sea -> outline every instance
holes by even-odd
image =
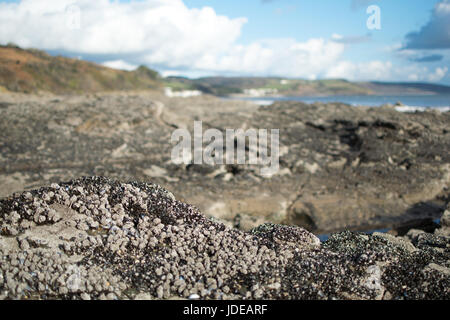
[[[228,99],[236,99],[250,101],[260,105],[270,105],[277,101],[300,101],[308,104],[317,102],[328,103],[338,102],[348,104],[354,106],[367,106],[376,107],[388,104],[394,105],[401,102],[401,106],[395,107],[399,111],[407,112],[422,111],[429,108],[433,109],[437,109],[443,112],[450,111],[450,95],[442,94],[436,94],[434,95],[345,95],[323,96],[275,96],[253,97],[225,98]]]

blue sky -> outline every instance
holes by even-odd
[[[0,43],[13,42],[25,47],[36,47],[50,52],[93,61],[117,68],[132,69],[141,64],[154,68],[166,75],[206,76],[213,75],[273,76],[315,79],[322,78],[346,78],[351,80],[418,81],[450,84],[450,0],[322,0],[318,1],[294,0],[144,0],[137,1],[39,0],[0,1]],[[365,12],[369,5],[379,6],[381,16],[381,30],[369,30],[366,23],[370,15]]]
[[[418,30],[429,21],[434,6],[440,0],[398,0],[360,1],[361,5],[355,5],[359,1],[347,0],[322,0],[318,1],[298,0],[273,0],[269,1],[257,0],[229,0],[225,1],[217,0],[188,0],[184,2],[191,8],[198,8],[206,5],[211,6],[219,13],[231,17],[248,17],[248,23],[244,25],[239,43],[247,44],[262,38],[270,38],[291,37],[299,41],[305,41],[309,39],[318,37],[329,38],[333,33],[351,37],[371,35],[372,39],[364,43],[354,46],[345,54],[356,61],[362,61],[378,58],[381,54],[385,54],[385,47],[402,42],[406,34],[412,31]],[[382,28],[378,31],[367,30],[366,22],[369,16],[366,12],[367,7],[364,3],[376,4],[381,8]]]

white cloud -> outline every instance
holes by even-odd
[[[315,38],[302,42],[292,39],[272,39],[260,40],[244,45],[237,43],[247,18],[231,18],[217,14],[211,7],[204,7],[199,9],[187,7],[182,0],[146,0],[126,2],[103,0],[23,0],[19,3],[0,3],[0,43],[13,42],[23,47],[34,47],[46,50],[62,51],[74,56],[93,57],[107,66],[120,69],[131,70],[141,63],[156,68],[164,74],[225,74],[266,76],[272,75],[313,79],[324,77],[377,80],[394,79],[397,75],[401,79],[408,79],[416,75],[419,80],[428,77],[435,79],[442,78],[447,72],[446,68],[433,71],[423,69],[401,70],[394,68],[391,62],[375,61],[357,64],[341,60],[347,44],[354,42],[361,37],[348,38],[335,34],[330,40]]]
[[[318,77],[324,69],[334,64],[344,50],[345,45],[321,39],[311,39],[305,42],[298,42],[292,39],[279,39],[259,41],[244,46],[236,44],[243,25],[247,22],[246,18],[231,19],[217,14],[212,8],[188,9],[181,0],[149,0],[129,3],[111,2],[107,0],[92,1],[88,0],[23,0],[18,4],[6,3],[0,4],[0,42],[5,43],[11,41],[25,47],[36,47],[49,50],[63,50],[67,52],[100,57],[105,56],[106,65],[128,69],[137,64],[146,64],[168,70],[176,69],[214,72],[243,73],[258,75],[272,74],[313,78]],[[79,8],[79,29],[70,28],[69,21],[74,20],[72,8],[74,4]]]
[[[335,42],[336,42],[348,45],[353,44],[358,44],[366,42],[369,42],[371,39],[371,35],[369,34],[366,35],[350,36],[345,37],[339,34],[334,33],[333,35],[332,33],[331,39]]]
[[[101,64],[107,67],[115,69],[131,71],[136,69],[137,67],[136,65],[130,64],[122,60],[114,60],[110,61],[107,61]]]
[[[212,8],[188,9],[181,0],[150,0],[125,3],[102,0],[93,1],[89,0],[23,0],[19,3],[0,3],[0,42],[13,41],[21,46],[99,55],[103,54],[140,55],[144,54],[148,61],[154,63],[167,63],[180,64],[182,59],[191,60],[208,52],[215,54],[227,49],[239,36],[243,25],[247,20],[243,18],[232,19],[216,14]],[[73,10],[69,10],[74,4],[79,8],[80,18],[80,28],[70,28],[70,21],[74,19]]]
[[[345,78],[351,80],[385,80],[391,74],[393,66],[391,62],[376,61],[372,61],[367,63],[353,63],[349,61],[341,61],[331,68],[330,68],[326,74],[326,77],[333,78]]]
[[[254,75],[263,75],[268,74],[295,77],[316,78],[322,74],[324,70],[332,66],[342,54],[344,50],[344,45],[318,38],[319,39],[311,39],[305,42],[298,42],[292,39],[274,39],[255,42],[246,46],[234,45],[229,51],[222,55],[218,56],[208,55],[197,61],[194,65],[196,68],[206,70],[215,70],[220,72],[243,73],[250,73]]]
[[[437,82],[443,79],[446,75],[448,71],[448,67],[445,67],[441,68],[439,67],[435,69],[434,73],[428,75],[428,81],[433,82]]]
[[[395,66],[389,61],[385,62],[381,61],[375,61],[360,63],[353,63],[349,61],[341,61],[333,67],[328,70],[325,77],[334,78],[343,78],[351,80],[359,80],[398,81],[400,80],[415,81],[439,82],[445,77],[448,71],[448,67],[441,68],[437,68],[433,71],[426,67],[415,64],[404,66]]]

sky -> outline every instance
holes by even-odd
[[[355,81],[430,82],[450,85],[450,0],[219,0],[129,0],[125,1],[95,0],[0,0],[0,44],[14,43],[24,48],[38,48],[49,52],[96,62],[110,67],[128,70],[144,65],[157,70],[164,76],[177,75],[193,77],[222,75],[227,76],[270,76],[311,79],[342,78]]]

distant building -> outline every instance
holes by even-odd
[[[249,96],[256,97],[266,96],[276,94],[278,93],[278,90],[273,88],[254,88],[250,89],[244,89],[244,94]]]
[[[173,91],[173,89],[169,87],[166,87],[165,90],[165,95],[168,97],[178,97],[185,98],[189,97],[198,96],[202,95],[202,92],[198,90],[189,90]]]

